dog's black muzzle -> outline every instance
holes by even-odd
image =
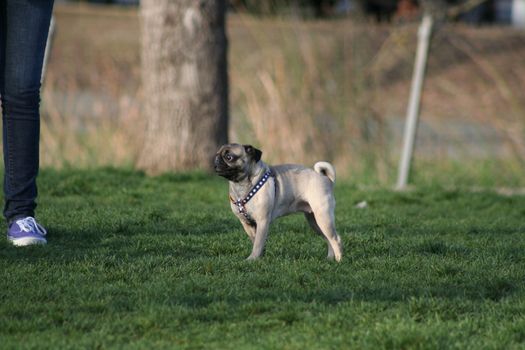
[[[226,163],[224,161],[221,156],[217,154],[214,159],[214,168],[215,172],[219,173],[225,171],[228,167]]]
[[[214,169],[217,174],[229,180],[234,182],[238,180],[240,171],[239,168],[235,167],[231,167],[224,161],[220,155],[216,155],[214,161]]]

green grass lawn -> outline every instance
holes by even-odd
[[[342,264],[326,261],[326,243],[311,231],[301,215],[276,220],[271,229],[265,257],[255,262],[245,262],[251,248],[247,237],[229,209],[226,181],[202,174],[168,175],[153,178],[131,171],[106,169],[87,171],[43,171],[39,179],[40,193],[38,217],[49,230],[48,246],[17,248],[0,239],[0,348],[62,348],[321,349],[449,349],[502,349],[525,348],[525,196],[508,197],[486,192],[451,191],[432,186],[402,194],[385,189],[362,190],[351,183],[337,183],[337,227],[346,247]],[[365,209],[354,208],[363,199],[370,205]]]

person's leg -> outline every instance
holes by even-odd
[[[4,215],[9,223],[18,218],[34,215],[37,193],[36,179],[39,166],[39,144],[40,122],[39,108],[40,98],[40,84],[42,67],[53,4],[53,0],[3,0],[0,4],[0,29],[1,35],[0,56],[0,90],[2,105],[3,129],[3,144],[5,169],[4,180],[4,192],[5,198]]]

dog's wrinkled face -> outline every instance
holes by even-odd
[[[249,176],[253,166],[261,159],[262,152],[250,145],[230,144],[222,145],[215,156],[214,163],[214,169],[217,174],[231,181],[236,182],[240,181]]]

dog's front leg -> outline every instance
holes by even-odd
[[[253,244],[255,240],[256,232],[256,225],[251,225],[247,223],[242,220],[240,220],[241,223],[245,231]]]
[[[268,233],[269,225],[269,221],[265,220],[260,220],[262,221],[257,221],[255,232],[255,239],[253,245],[252,251],[250,255],[246,260],[254,260],[258,258],[263,254],[264,248]]]

